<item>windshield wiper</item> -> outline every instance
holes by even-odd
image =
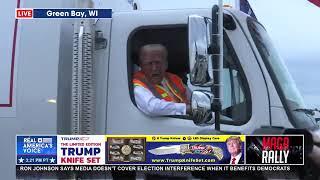
[[[297,111],[306,113],[306,114],[314,116],[315,114],[315,112],[320,112],[320,110],[316,108],[314,109],[306,109],[300,108],[302,109],[297,108],[299,109],[294,109],[294,111]]]

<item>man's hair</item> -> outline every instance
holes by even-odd
[[[168,53],[167,49],[164,45],[160,44],[147,44],[143,46],[142,46],[139,51],[138,63],[140,64],[140,55],[141,55],[143,51],[154,50],[159,50],[165,53],[164,54],[165,60],[167,60]]]
[[[228,141],[233,140],[239,141],[237,142],[241,145],[242,142],[239,136],[229,136],[231,137],[227,138],[226,142],[230,142]]]

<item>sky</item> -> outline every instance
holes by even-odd
[[[249,0],[250,3],[259,21],[264,25],[280,55],[282,57],[286,64],[303,97],[308,108],[320,108],[320,29],[320,8],[305,0]]]

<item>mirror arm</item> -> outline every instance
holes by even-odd
[[[214,55],[210,57],[212,62],[212,68],[216,71],[213,71],[214,75],[213,73],[214,84],[211,88],[212,91],[215,96],[211,106],[213,111],[214,113],[215,111],[215,128],[216,130],[220,130],[220,115],[222,107],[220,99],[221,94],[220,89],[220,78],[221,72],[215,70],[220,69],[221,63],[219,59],[217,59],[221,57]],[[211,40],[210,49],[213,53],[211,54],[220,54],[221,51],[219,41],[220,43],[219,38],[223,38],[218,36],[219,32],[219,12],[220,8],[218,8],[223,6],[219,4],[219,6],[216,5],[213,6],[212,11],[212,36]],[[218,58],[214,60],[213,58]]]
[[[219,54],[220,50],[218,38],[217,34],[219,33],[218,24],[219,16],[218,18],[219,9],[218,5],[214,5],[212,9],[212,38],[211,43],[208,49],[209,54]]]
[[[213,101],[211,105],[211,110],[212,108],[213,112],[220,112],[217,114],[220,114],[222,107],[221,102],[219,101]]]
[[[214,46],[213,43],[211,43],[208,48],[207,50],[208,54],[219,54],[220,52],[220,50],[219,45],[215,44]]]

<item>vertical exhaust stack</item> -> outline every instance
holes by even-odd
[[[93,26],[95,21],[91,19],[76,19],[74,27],[73,48],[72,71],[72,77],[71,114],[71,130],[72,134],[78,135],[83,134],[94,134],[94,126],[95,118],[94,113],[95,107],[94,103],[95,95],[94,89],[93,66],[93,48],[94,31]],[[77,2],[77,8],[92,8],[93,4],[91,0],[82,0]]]

